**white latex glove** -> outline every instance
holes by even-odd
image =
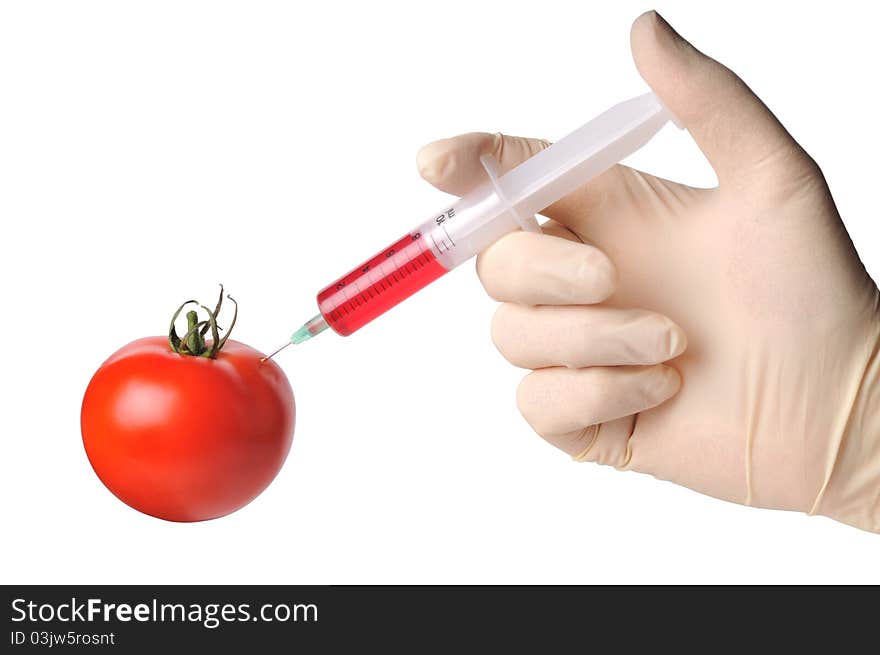
[[[478,274],[490,295],[503,303],[492,321],[492,336],[501,353],[513,364],[531,370],[518,389],[517,402],[525,418],[541,436],[576,458],[647,473],[717,497],[744,504],[824,514],[865,529],[880,531],[880,399],[878,395],[878,291],[856,254],[819,169],[739,77],[683,40],[653,11],[638,18],[631,31],[635,65],[649,85],[690,132],[715,169],[721,185],[710,190],[692,188],[618,166],[546,210],[545,234],[515,233],[501,239],[478,258]],[[426,146],[418,157],[421,174],[441,190],[461,195],[483,179],[478,156],[491,152],[507,171],[548,144],[544,141],[485,134],[468,134]]]

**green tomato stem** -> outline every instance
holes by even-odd
[[[222,306],[224,289],[221,284],[220,297],[214,311],[203,305],[199,306],[208,314],[208,320],[200,321],[197,310],[191,310],[186,313],[187,325],[187,331],[182,339],[178,336],[175,325],[178,317],[185,307],[191,304],[199,304],[193,300],[186,301],[177,309],[172,318],[169,330],[169,343],[172,351],[181,355],[212,358],[216,357],[226,343],[237,320],[238,304],[230,295],[225,296],[234,304],[235,310],[231,324],[221,339],[216,318]],[[209,329],[212,338],[209,344],[204,338]]]

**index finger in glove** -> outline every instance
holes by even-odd
[[[417,166],[421,176],[437,188],[452,195],[463,196],[487,178],[480,159],[484,155],[490,155],[497,159],[502,175],[552,144],[547,140],[474,132],[436,141],[424,146],[417,155]],[[585,212],[609,202],[617,205],[628,202],[633,198],[629,188],[639,180],[645,180],[651,177],[619,164],[597,176],[575,191],[544,210],[541,214],[567,225],[581,220]]]
[[[475,132],[436,141],[424,146],[417,155],[417,166],[422,177],[442,191],[461,197],[487,178],[480,160],[481,155],[490,155],[496,159],[503,174],[550,145],[549,141],[506,136],[498,133],[494,134]]]

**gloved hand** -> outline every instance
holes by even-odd
[[[503,356],[516,366],[531,370],[517,390],[518,408],[537,433],[574,457],[647,473],[719,498],[749,505],[824,514],[868,530],[880,531],[880,385],[878,293],[852,246],[819,168],[740,79],[682,39],[658,14],[641,15],[632,28],[632,50],[640,74],[694,138],[717,173],[719,188],[698,190],[618,165],[545,211],[544,235],[520,232],[502,238],[479,257],[476,269],[489,295],[502,302],[492,322],[492,338]],[[549,144],[545,141],[476,133],[430,144],[419,153],[418,164],[424,178],[443,190],[461,196],[484,178],[478,156],[493,153],[505,172]]]

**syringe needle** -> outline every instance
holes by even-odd
[[[283,350],[293,343],[289,341],[269,355],[261,359],[261,363],[271,359]]]
[[[324,319],[322,314],[318,314],[304,324],[293,334],[288,342],[269,355],[261,359],[261,363],[273,358],[283,350],[292,344],[299,344],[310,339],[319,334],[328,328],[328,324]]]

